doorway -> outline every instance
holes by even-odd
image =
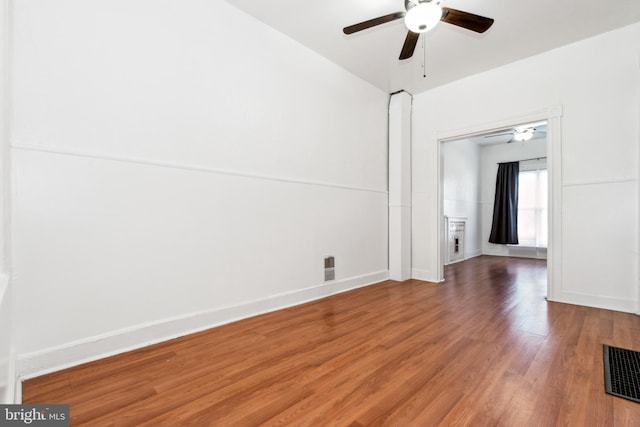
[[[439,167],[438,176],[438,211],[442,224],[438,229],[439,245],[439,278],[444,281],[444,266],[450,263],[451,238],[457,238],[460,242],[459,224],[464,224],[464,260],[482,254],[547,259],[547,299],[553,300],[554,289],[560,289],[559,263],[555,261],[560,253],[559,229],[560,225],[559,209],[560,205],[560,122],[561,110],[557,108],[546,112],[487,125],[439,135],[438,142]],[[524,244],[510,246],[488,244],[493,208],[497,162],[520,161],[524,171],[530,174],[525,181],[540,183],[545,181],[544,196],[547,206],[522,206],[529,211],[522,215],[528,223],[535,226],[533,230],[528,229]],[[546,220],[546,230],[544,222],[539,220],[543,215]]]

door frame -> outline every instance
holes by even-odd
[[[548,237],[547,260],[547,299],[554,302],[562,289],[561,259],[562,255],[561,227],[562,223],[561,211],[562,203],[562,167],[561,150],[562,106],[557,105],[527,114],[500,119],[492,122],[476,124],[461,128],[435,133],[432,137],[437,145],[438,166],[437,175],[437,202],[438,222],[437,233],[437,276],[440,281],[444,281],[444,268],[445,256],[444,247],[446,234],[443,225],[443,161],[442,144],[449,141],[486,133],[520,125],[540,121],[547,121],[547,136],[546,141],[548,184]]]

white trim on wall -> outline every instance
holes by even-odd
[[[477,249],[475,250],[468,252],[470,253],[465,254],[465,260],[477,257],[482,255],[482,251],[481,249]]]
[[[246,178],[306,185],[318,186],[376,193],[384,194],[388,194],[387,189],[379,189],[345,185],[328,182],[316,181],[251,173],[247,172],[223,169],[184,163],[146,159],[129,156],[112,155],[103,153],[98,153],[74,149],[51,147],[38,144],[30,144],[13,140],[10,147],[15,150],[29,151],[101,160],[149,166],[183,170],[195,172],[236,176]]]
[[[562,113],[562,107],[558,106],[550,109],[547,119],[547,168],[549,187],[548,232],[547,255],[547,300],[556,302],[558,293],[562,290],[562,237],[562,164],[561,133],[562,125],[561,121]]]
[[[81,340],[29,354],[20,354],[18,360],[18,375],[21,380],[35,377],[77,365],[161,342],[246,318],[304,303],[383,281],[389,278],[389,270],[385,270],[330,282],[237,305],[218,308],[148,323]]]
[[[540,121],[547,121],[547,165],[549,176],[549,198],[550,202],[549,217],[549,243],[547,263],[547,300],[555,300],[557,291],[562,289],[561,280],[561,208],[562,204],[561,139],[561,127],[562,105],[548,107],[526,114],[484,123],[471,124],[457,129],[437,131],[430,136],[429,144],[436,144],[438,160],[437,165],[437,218],[444,218],[442,182],[443,178],[442,151],[442,143],[453,140],[502,129],[516,125]],[[438,261],[436,276],[440,281],[444,280],[444,233],[442,225],[438,225],[436,234],[438,243],[436,257]]]
[[[588,185],[614,184],[620,183],[635,182],[636,178],[629,177],[625,178],[609,179],[599,179],[587,180],[573,181],[567,182],[562,185],[564,187],[568,187]]]
[[[413,279],[425,281],[433,281],[432,276],[433,278],[433,276],[432,272],[428,270],[420,269],[413,268],[411,271],[411,276]]]
[[[569,304],[585,306],[618,311],[628,313],[634,313],[636,302],[627,299],[607,297],[598,295],[598,296],[569,291],[562,291],[562,297],[555,301],[558,302]]]

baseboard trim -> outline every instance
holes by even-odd
[[[223,307],[173,318],[165,319],[65,344],[60,346],[18,356],[18,368],[17,372],[19,380],[31,378],[157,343],[250,317],[304,303],[383,281],[389,279],[389,270],[385,270],[329,282],[307,288],[227,307]]]
[[[434,277],[434,276],[430,270],[416,269],[412,269],[411,271],[411,275],[412,279],[420,280],[425,281],[432,282],[436,282],[434,283],[440,282],[440,280]]]
[[[466,260],[477,257],[483,255],[483,253],[481,249],[476,249],[467,254],[466,253],[465,260]]]
[[[523,253],[519,253],[516,251],[508,252],[502,251],[498,251],[489,249],[483,251],[482,255],[495,256],[510,257],[517,258],[540,259],[548,259],[547,255],[543,257],[541,256],[532,256],[531,254]]]
[[[561,291],[559,296],[550,301],[597,308],[630,313],[637,313],[637,301],[601,296],[586,294],[575,292]]]

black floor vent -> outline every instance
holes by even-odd
[[[603,345],[605,388],[606,393],[610,394],[640,403],[640,352],[604,345]]]

